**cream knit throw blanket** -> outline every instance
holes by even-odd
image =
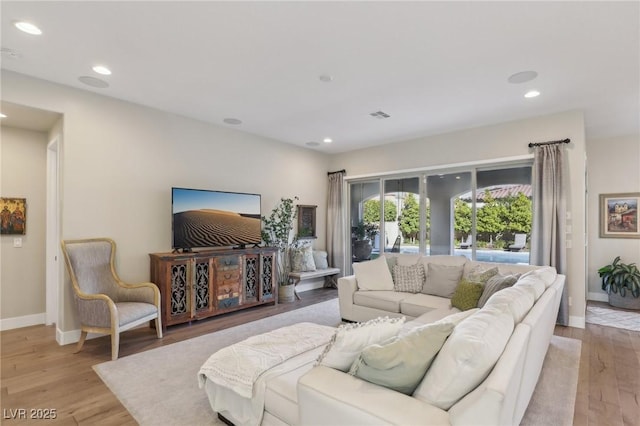
[[[271,368],[295,356],[328,343],[335,332],[335,328],[311,323],[301,323],[277,329],[270,332],[254,336],[220,350],[213,354],[202,366],[198,374],[199,387],[202,389],[207,379],[219,385],[232,390],[244,398],[251,399],[253,395],[253,386],[259,376]]]

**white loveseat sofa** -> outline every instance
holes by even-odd
[[[399,255],[395,262],[405,265],[422,263],[444,265],[461,265],[468,272],[479,265],[488,267],[497,265],[500,273],[524,273],[513,287],[494,293],[482,308],[470,310],[470,314],[455,326],[413,394],[409,395],[365,381],[346,372],[315,363],[325,347],[318,347],[288,360],[269,372],[264,382],[264,405],[260,423],[266,425],[375,425],[386,424],[409,425],[518,425],[523,417],[536,385],[554,328],[565,278],[552,268],[502,264],[482,264],[451,256],[437,256],[427,259],[417,256]],[[395,294],[394,290],[366,290],[359,288],[356,275],[338,279],[341,315],[348,320],[363,321],[380,316],[404,316],[410,319],[403,327],[404,332],[438,321],[445,321],[460,310],[450,307],[451,299],[422,293]],[[234,417],[233,410],[219,412],[234,424],[243,424],[242,420]]]

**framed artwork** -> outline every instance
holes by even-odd
[[[615,193],[613,194],[600,194],[600,200],[599,204],[600,212],[600,238],[640,238],[640,231],[638,223],[638,206],[640,199],[640,193]]]
[[[298,205],[298,210],[297,214],[298,218],[298,239],[310,239],[317,238],[316,231],[316,212],[317,206],[313,205]]]
[[[2,197],[0,200],[0,234],[18,234],[22,235],[26,234],[26,198],[8,198]]]

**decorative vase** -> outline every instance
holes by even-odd
[[[278,291],[278,299],[279,303],[290,303],[294,301],[295,299],[295,291],[294,293],[295,286],[293,285],[286,285],[282,286],[279,286]]]
[[[369,259],[372,251],[372,247],[371,243],[367,240],[358,240],[353,242],[353,254],[356,260],[361,261]]]
[[[640,310],[640,297],[637,298],[632,296],[629,291],[625,297],[620,296],[619,292],[617,293],[609,292],[609,305],[620,308],[627,309],[636,310]]]

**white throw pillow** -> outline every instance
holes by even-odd
[[[322,365],[347,372],[363,349],[370,345],[383,342],[397,335],[405,321],[405,317],[397,318],[380,317],[368,321],[364,323],[358,323],[344,324],[338,327],[331,340],[327,345],[315,364]]]
[[[327,269],[328,267],[327,253],[326,251],[316,250],[318,251],[313,251],[313,257],[316,268],[317,269]]]
[[[359,290],[383,290],[394,291],[394,285],[393,280],[385,259],[383,255],[375,259],[364,262],[354,263],[353,268]]]
[[[291,268],[293,272],[306,272],[315,271],[316,269],[313,256],[312,247],[310,246],[304,246],[297,248],[292,248],[290,252]]]
[[[488,375],[501,355],[514,329],[514,324],[511,314],[498,307],[485,307],[457,325],[445,343],[413,395],[417,399],[430,403],[442,409],[447,410],[482,382]]]

